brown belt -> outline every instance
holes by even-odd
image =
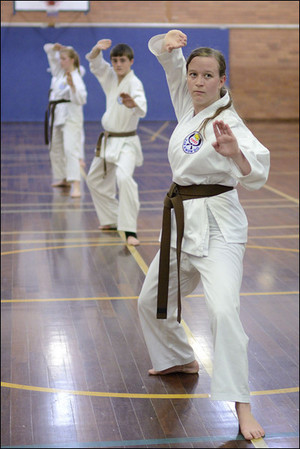
[[[180,267],[181,245],[184,232],[184,215],[183,200],[194,199],[218,195],[233,189],[233,187],[225,186],[216,184],[181,186],[173,182],[164,200],[164,204],[160,250],[159,272],[157,302],[157,319],[167,319],[167,313],[168,292],[169,278],[170,247],[171,237],[171,209],[174,208],[176,221],[177,239],[176,245],[177,263],[178,291],[178,310],[177,321],[181,322],[181,305],[180,282]]]
[[[120,133],[105,131],[101,132],[98,138],[96,147],[95,156],[100,158],[100,154],[102,145],[102,140],[104,139],[103,151],[104,169],[104,175],[105,177],[107,171],[106,168],[105,151],[107,140],[110,137],[127,137],[134,136],[137,134],[136,129],[135,131],[125,132]]]
[[[70,102],[70,100],[60,99],[62,100],[57,100],[49,101],[48,106],[48,107],[45,113],[44,130],[45,144],[48,145],[52,138],[54,119],[54,115],[55,109],[57,104],[61,103]],[[50,139],[49,136],[49,116],[51,113],[51,120],[50,135]]]

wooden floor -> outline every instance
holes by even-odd
[[[277,122],[249,122],[248,126],[271,151],[271,170],[268,182],[260,191],[252,192],[239,188],[240,198],[249,219],[249,238],[245,259],[244,278],[241,291],[241,317],[250,340],[249,347],[250,385],[253,411],[266,430],[265,440],[245,441],[238,433],[238,426],[232,403],[214,402],[209,399],[212,359],[212,344],[207,314],[201,285],[183,301],[184,325],[200,365],[200,375],[170,375],[166,377],[149,377],[147,372],[151,365],[142,335],[137,313],[137,300],[148,267],[158,248],[163,198],[172,180],[166,154],[167,142],[175,124],[142,121],[139,129],[145,157],[144,165],[136,170],[135,176],[139,185],[141,206],[138,234],[142,244],[136,249],[126,247],[121,232],[99,232],[97,217],[84,179],[90,165],[99,128],[95,123],[86,123],[86,167],[82,174],[83,198],[71,199],[67,190],[51,188],[49,155],[43,143],[43,127],[41,123],[2,124],[2,262],[1,339],[2,361],[1,416],[1,447],[68,447],[209,448],[226,447],[230,448],[263,447],[299,448],[298,411],[299,380],[298,375],[298,179],[299,132],[297,123]]]

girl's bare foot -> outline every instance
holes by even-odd
[[[80,181],[73,181],[72,185],[72,189],[70,195],[72,198],[76,198],[81,197],[80,185]]]
[[[250,403],[246,403],[236,402],[235,405],[240,427],[240,431],[246,440],[258,439],[265,436],[265,431],[256,420],[252,414],[251,409]]]
[[[179,365],[160,371],[155,371],[153,368],[148,371],[149,375],[165,375],[175,373],[179,373],[194,374],[198,373],[199,369],[199,365],[197,361],[195,359],[194,361],[184,365]]]
[[[70,183],[65,179],[63,179],[63,180],[55,182],[50,185],[53,187],[70,187]]]
[[[114,224],[110,224],[112,225],[107,225],[99,226],[98,229],[103,230],[117,230],[117,226]]]

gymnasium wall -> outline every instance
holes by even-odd
[[[24,69],[20,70],[16,66],[18,46],[24,46],[21,59],[26,60],[30,47],[35,45],[35,40],[40,43],[53,32],[53,37],[65,37],[69,39],[69,35],[63,35],[64,29],[63,24],[74,26],[73,31],[80,40],[75,42],[79,45],[83,64],[87,67],[84,55],[105,30],[113,33],[112,37],[124,41],[131,38],[136,52],[136,59],[133,67],[138,76],[143,80],[150,105],[147,119],[173,119],[173,113],[169,100],[165,95],[166,87],[163,72],[153,55],[147,49],[147,38],[171,28],[181,28],[189,37],[189,48],[184,49],[185,55],[193,48],[200,45],[214,46],[213,38],[228,50],[228,61],[231,88],[237,110],[246,119],[274,119],[293,120],[299,118],[299,31],[298,27],[299,1],[116,1],[90,1],[90,10],[87,14],[78,12],[61,12],[58,17],[50,20],[57,21],[55,28],[49,27],[50,19],[45,12],[20,12],[13,14],[13,1],[1,1],[2,46],[3,48],[1,69],[3,82],[12,78],[12,67],[16,74],[13,85],[20,85],[27,95],[26,100],[32,103],[30,114],[38,111],[39,120],[45,105],[38,110],[38,104],[43,102],[51,79],[47,77],[45,55],[38,51],[33,51],[26,63],[36,83],[42,83],[43,92],[32,97],[32,90],[25,85],[23,77]],[[103,100],[96,80],[89,79],[90,75],[88,70],[84,80],[89,86],[89,104],[95,96],[95,104],[91,103],[85,109],[86,120],[98,120],[101,114],[99,107]],[[2,120],[10,114],[10,120],[15,116],[17,107],[9,108],[9,104],[19,97],[13,88],[8,89],[2,84]],[[24,40],[16,29],[25,24],[29,26]],[[34,64],[37,64],[41,73],[36,73]],[[134,28],[126,24],[143,24]],[[40,75],[45,75],[42,81],[36,81]],[[6,25],[16,25],[10,31]],[[76,28],[77,23],[86,28]],[[182,23],[191,27],[184,29]],[[79,29],[84,33],[82,40]]]
[[[84,116],[86,121],[99,121],[105,110],[106,106],[104,93],[95,76],[90,73],[88,61],[84,57],[100,38],[110,38],[113,46],[122,41],[133,47],[135,54],[134,63],[132,67],[137,76],[142,80],[147,98],[148,107],[147,120],[176,120],[169,96],[168,89],[163,69],[154,56],[148,49],[148,41],[153,35],[167,32],[169,28],[128,28],[120,27],[82,28],[70,27],[66,28],[8,27],[2,27],[2,57],[5,62],[2,66],[2,90],[1,101],[2,121],[43,121],[48,101],[48,94],[51,78],[51,74],[46,70],[49,66],[46,54],[43,49],[44,44],[48,42],[58,42],[64,45],[72,45],[80,55],[80,61],[86,70],[84,78],[88,94],[87,103],[84,107]],[[183,53],[187,56],[198,44],[199,33],[203,35],[201,39],[202,45],[216,48],[222,51],[228,61],[228,30],[210,29],[203,30],[185,29],[189,37],[189,42]],[[105,58],[109,61],[109,50],[103,52]]]

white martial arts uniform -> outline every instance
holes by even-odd
[[[50,97],[49,100],[59,100],[61,99],[70,100],[70,103],[61,103],[56,105],[53,126],[53,132],[50,147],[50,156],[53,178],[59,180],[65,179],[68,181],[80,181],[80,170],[79,159],[82,158],[82,142],[84,130],[83,127],[83,106],[86,102],[87,98],[87,93],[85,85],[77,69],[71,72],[72,77],[75,88],[75,93],[67,83],[65,74],[57,57],[57,52],[53,50],[53,44],[45,44],[44,49],[47,55],[52,76]]]
[[[128,137],[108,137],[105,151],[105,158],[107,166],[107,173],[104,178],[104,163],[101,150],[100,157],[94,157],[87,178],[87,184],[90,190],[98,218],[102,225],[116,224],[119,230],[136,232],[139,207],[138,186],[133,177],[135,166],[141,166],[143,162],[143,156],[139,137],[136,135]],[[106,96],[106,111],[103,116],[101,122],[105,131],[120,133],[135,131],[138,125],[139,119],[145,116],[147,111],[147,104],[142,82],[137,78],[132,69],[118,84],[118,78],[111,65],[105,61],[101,53],[92,60],[89,53],[85,56],[90,63],[90,70],[96,77],[101,85]],[[129,108],[122,104],[120,97],[120,93],[128,93],[138,106],[134,108]],[[116,183],[119,191],[119,199],[116,198]]]
[[[182,243],[181,264],[181,295],[186,296],[194,290],[201,277],[210,318],[214,349],[214,365],[211,388],[211,399],[241,402],[249,402],[248,369],[247,346],[248,338],[243,329],[239,316],[240,298],[239,298],[243,267],[243,261],[248,225],[246,216],[238,198],[237,189],[219,195],[183,201],[184,211],[184,235]],[[269,152],[253,135],[239,117],[233,107],[222,112],[217,118],[228,124],[238,141],[239,147],[251,165],[251,172],[245,177],[231,158],[224,157],[216,152],[211,144],[216,141],[211,121],[206,125],[205,136],[201,135],[200,146],[190,144],[188,137],[198,129],[204,118],[211,117],[219,107],[227,104],[229,100],[228,93],[211,105],[194,116],[193,102],[187,88],[185,61],[181,49],[174,50],[170,53],[161,51],[164,35],[153,36],[149,43],[149,49],[156,56],[165,70],[171,97],[178,122],[169,142],[168,156],[173,175],[173,181],[182,186],[196,184],[221,184],[227,186],[235,186],[239,183],[248,190],[259,189],[266,181],[269,170]],[[156,319],[157,289],[158,280],[159,252],[154,259],[147,274],[138,302],[140,320],[154,370],[159,371],[178,365],[184,365],[195,360],[194,352],[189,344],[182,325],[177,322],[177,291],[176,226],[174,210],[172,210],[169,289],[168,304],[168,316],[166,320]]]

